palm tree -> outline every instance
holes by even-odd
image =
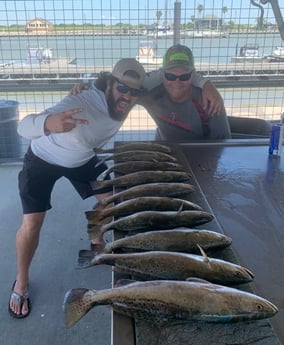
[[[199,14],[199,16],[201,16],[201,12],[204,11],[204,6],[201,4],[200,3],[197,7],[197,10]]]
[[[223,6],[222,9],[222,16],[223,18],[223,14],[225,19],[225,15],[228,11],[228,7],[227,6]],[[222,19],[221,25],[223,26],[223,21]]]
[[[204,6],[201,4],[200,3],[197,7],[197,10],[199,14],[199,19],[201,16],[201,12],[204,11]],[[199,22],[201,21],[197,21],[198,25],[197,26],[197,30],[199,33],[199,28],[201,23]]]
[[[162,12],[160,10],[156,12],[157,23],[159,23],[159,21],[162,16]]]

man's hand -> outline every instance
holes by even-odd
[[[81,82],[82,83],[78,83],[74,84],[73,88],[70,90],[69,95],[76,95],[80,93],[84,90],[88,90],[91,86],[92,85],[88,82],[85,83]]]
[[[48,116],[45,121],[45,131],[47,134],[50,133],[57,133],[68,132],[75,128],[78,124],[88,124],[88,120],[73,118],[73,115],[83,111],[83,109],[79,108],[75,108],[77,109],[72,109],[67,111],[54,114]]]
[[[222,97],[214,85],[209,81],[207,81],[203,86],[202,91],[202,95],[204,108],[211,116],[219,114],[224,111],[224,103]]]

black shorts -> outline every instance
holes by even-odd
[[[82,166],[74,168],[67,168],[51,164],[46,162],[35,155],[30,148],[29,148],[24,158],[22,170],[19,173],[18,179],[20,196],[24,214],[32,213],[43,212],[51,208],[50,200],[51,198],[51,193],[55,183],[60,177],[66,177],[72,184],[83,199],[85,199],[95,194],[91,187],[90,182],[95,181],[100,174],[107,169],[107,164],[101,164],[96,169],[95,165],[99,160],[96,156]],[[96,194],[106,193],[113,189],[108,187],[97,191]]]

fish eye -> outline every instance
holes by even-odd
[[[257,309],[261,311],[262,309],[263,311],[263,306],[260,304],[258,304],[257,307]]]

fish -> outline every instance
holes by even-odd
[[[127,174],[140,171],[152,171],[156,170],[167,171],[183,171],[183,168],[181,164],[172,162],[164,162],[156,161],[158,162],[144,161],[131,161],[127,162],[117,163],[111,166],[103,172],[96,178],[99,180],[103,180],[109,175],[113,172],[120,175],[125,174]]]
[[[114,253],[110,254],[106,253],[97,254],[90,250],[79,250],[78,269],[86,268],[99,265],[108,265],[113,266],[114,270],[123,273],[129,274],[145,280],[157,279],[178,280],[185,280],[190,277],[205,279],[213,283],[227,285],[242,284],[247,283],[252,281],[254,277],[253,273],[245,267],[225,260],[214,258],[209,258],[203,250],[201,251],[202,255],[187,253],[164,251],[155,251],[128,253]]]
[[[66,327],[72,327],[90,311],[94,307],[102,305],[110,306],[116,311],[122,314],[158,325],[176,324],[197,321],[212,323],[227,323],[256,320],[271,318],[278,313],[278,308],[268,300],[255,294],[237,289],[233,287],[227,287],[198,279],[191,279],[187,281],[154,280],[144,282],[139,281],[123,284],[117,287],[97,291],[84,288],[79,288],[71,289],[65,293],[63,304],[64,320]]]
[[[167,251],[191,253],[199,251],[197,244],[207,251],[207,249],[224,248],[230,246],[232,242],[231,238],[218,232],[202,229],[203,230],[184,228],[178,228],[178,229],[158,231],[153,231],[145,232],[129,236],[106,243],[103,249],[104,253],[118,252],[153,251]]]
[[[149,210],[158,211],[177,211],[181,209],[183,210],[202,210],[202,207],[197,204],[190,201],[177,198],[163,197],[154,197],[156,196],[144,197],[143,196],[123,201],[117,204],[112,207],[101,209],[97,209],[85,212],[85,215],[88,221],[88,224],[96,224],[100,221],[108,217],[121,217],[132,214],[137,212]]]
[[[102,164],[109,160],[113,160],[117,163],[127,162],[132,161],[150,161],[155,162],[159,161],[164,162],[177,162],[177,159],[173,156],[167,153],[160,152],[154,151],[147,151],[138,150],[134,151],[129,151],[114,153],[111,155],[107,156],[99,161],[96,165],[95,167],[97,167]]]
[[[111,230],[124,231],[146,231],[153,230],[170,229],[180,227],[190,227],[200,225],[209,222],[213,219],[213,215],[210,212],[191,210],[185,211],[143,211],[134,213],[128,216],[123,217],[105,224],[90,225],[88,229],[89,236],[91,240],[104,233]]]
[[[191,176],[189,173],[177,171],[140,171],[138,172],[131,173],[122,176],[116,177],[112,179],[100,181],[94,181],[91,185],[93,190],[95,191],[99,189],[112,186],[115,187],[131,187],[137,185],[149,183],[168,182],[168,183],[173,182],[189,182]]]
[[[148,196],[155,196],[164,197],[162,196],[171,197],[178,197],[185,196],[190,193],[194,192],[195,189],[193,185],[188,183],[179,183],[181,182],[173,183],[166,183],[160,182],[158,183],[151,183],[134,186],[122,191],[116,193],[112,195],[101,200],[100,204],[104,205],[108,205],[110,203],[116,202],[120,202],[131,199],[139,197]]]
[[[94,150],[96,154],[107,153],[117,153],[121,152],[138,150],[155,151],[167,153],[171,153],[171,151],[172,151],[170,147],[166,145],[150,141],[152,142],[136,142],[126,143],[120,144],[110,149],[95,148]]]

